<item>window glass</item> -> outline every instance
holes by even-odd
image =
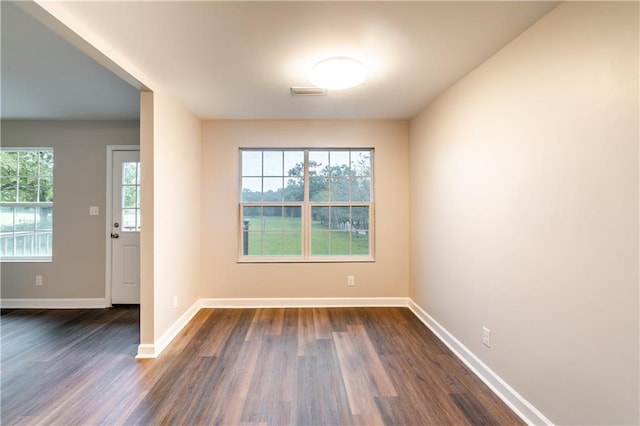
[[[262,176],[262,151],[242,151],[242,176]]]
[[[0,260],[50,260],[53,252],[53,172],[54,162],[53,150],[49,148],[2,148],[0,154]]]
[[[122,183],[121,190],[122,194],[121,207],[121,219],[122,223],[121,232],[139,232],[141,228],[140,223],[140,162],[124,162],[122,165]]]
[[[372,255],[372,242],[370,238],[370,225],[372,214],[372,166],[373,150],[355,150],[343,149],[325,150],[317,149],[295,150],[276,149],[270,150],[248,149],[241,151],[241,171],[240,182],[241,222],[240,255],[241,259],[278,258],[287,257],[292,259],[305,260],[360,257],[370,259]]]

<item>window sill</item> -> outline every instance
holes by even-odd
[[[375,258],[369,256],[347,257],[340,257],[336,256],[332,257],[317,257],[312,259],[308,259],[285,257],[258,257],[243,257],[237,260],[237,264],[282,263],[375,263]]]
[[[52,257],[6,257],[4,258],[0,258],[0,263],[52,263]]]

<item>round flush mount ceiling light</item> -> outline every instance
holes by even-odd
[[[351,58],[345,57],[335,57],[323,60],[315,64],[308,73],[308,79],[312,85],[329,90],[338,90],[351,88],[359,85],[364,82],[367,76],[367,71],[363,64]]]

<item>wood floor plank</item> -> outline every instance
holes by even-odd
[[[169,410],[185,406],[194,406],[198,408],[191,414],[197,416],[196,424],[211,424],[216,416],[225,418],[226,413],[220,413],[220,405],[225,399],[228,391],[227,387],[237,374],[235,365],[244,346],[244,340],[256,310],[240,310],[231,334],[226,344],[217,358],[193,356],[188,355],[197,353],[197,346],[192,342],[198,342],[197,338],[189,341],[180,354],[168,349],[160,358],[152,361],[146,374],[146,379],[149,389],[148,396],[141,401],[125,423],[154,424],[161,423],[170,416]],[[193,394],[194,398],[185,399],[182,389],[185,385],[194,386],[190,382],[182,379],[181,372],[195,364],[196,371],[200,364],[212,360],[210,368],[205,376],[197,380],[196,384],[200,390],[197,394]],[[209,332],[204,329],[199,331],[197,335]]]
[[[242,405],[244,401],[229,400],[229,387],[233,383],[237,384],[238,378],[247,367],[242,364],[242,359],[246,359],[249,353],[248,348],[259,349],[256,345],[260,342],[255,342],[251,345],[245,344],[245,338],[253,320],[256,310],[250,309],[236,310],[235,324],[225,344],[220,351],[219,356],[214,359],[211,368],[198,384],[199,388],[198,398],[191,401],[195,408],[192,412],[197,415],[194,424],[214,424],[216,419],[223,419],[227,416],[237,416],[236,412],[229,414],[224,412],[224,406],[228,403],[234,406]],[[241,353],[245,354],[244,358],[240,358]]]
[[[396,354],[396,355],[385,356],[385,365],[390,371],[390,375],[398,392],[402,396],[397,399],[381,399],[377,400],[382,409],[390,410],[384,412],[387,418],[395,419],[390,424],[423,424],[427,425],[436,424],[467,424],[465,416],[456,409],[455,405],[449,396],[449,389],[440,382],[440,378],[431,377],[428,370],[408,357]],[[420,407],[419,411],[411,407]]]
[[[289,308],[285,309],[284,308],[283,319],[282,333],[281,335],[282,337],[291,338],[297,337],[298,333],[299,315],[299,310],[295,308]]]
[[[261,309],[257,309],[257,310],[250,328],[246,336],[245,340],[260,340],[264,335],[274,336],[281,335],[284,316],[284,309]]]
[[[369,383],[367,387],[372,390],[373,396],[384,397],[392,397],[398,395],[374,347],[364,326],[358,325],[348,327],[349,331],[353,337],[353,347],[356,351],[357,361],[355,358],[352,362],[361,364],[367,374]]]
[[[450,394],[450,396],[456,405],[467,418],[472,425],[482,425],[499,426],[500,424],[478,400],[472,395],[465,393]]]
[[[374,398],[382,396],[398,396],[363,327],[359,325],[350,325],[347,332],[341,332],[333,333],[334,342],[336,346],[339,363],[344,381],[350,408],[357,423],[364,422],[370,424],[384,424]]]
[[[397,350],[397,346],[393,342],[392,338],[397,336],[397,321],[402,320],[395,315],[397,311],[392,308],[380,308],[375,310],[364,310],[359,313],[362,323],[366,329],[372,343],[377,353],[380,355],[392,354]]]
[[[466,420],[464,416],[455,406],[449,395],[452,391],[449,373],[444,370],[437,347],[435,354],[430,351],[428,346],[423,347],[408,345],[399,336],[394,339],[398,348],[395,354],[382,357],[385,367],[389,372],[395,386],[403,397],[400,402],[403,410],[408,411],[411,405],[421,404],[423,408],[419,415],[426,418],[426,424],[431,424],[441,422],[445,424],[465,424]]]
[[[212,309],[200,309],[192,319],[183,329],[180,334],[180,338],[174,340],[170,348],[171,351],[182,352],[187,344],[188,344],[193,340],[198,338],[198,334],[209,320],[209,319],[216,311]],[[206,331],[204,336],[200,336],[200,343],[201,345],[199,349],[202,351],[207,351],[212,343],[208,333]],[[205,330],[210,331],[210,328]]]
[[[343,424],[343,419],[348,418],[347,416],[341,416],[335,391],[335,384],[330,383],[331,378],[323,368],[322,361],[318,356],[305,356],[298,359],[298,393],[296,415],[297,420],[299,424],[314,425],[330,425]],[[349,407],[345,406],[342,413],[349,413]]]
[[[409,425],[522,424],[521,420],[464,365],[407,308],[201,309],[156,360],[134,360],[139,340],[139,308],[130,306],[101,310],[3,310],[0,319],[1,368],[0,383],[0,423],[4,425],[94,425],[165,424],[188,425],[226,424],[231,425]]]
[[[82,376],[68,392],[61,394],[62,398],[57,401],[51,401],[42,411],[40,423],[49,425],[58,424],[77,424],[83,422],[90,424],[96,423],[108,413],[113,403],[112,399],[115,395],[103,392],[107,389],[114,389],[119,375],[113,374],[114,367],[120,373],[129,361],[114,364],[99,362],[92,366],[91,372],[84,372]],[[94,385],[100,382],[100,386]]]
[[[237,310],[213,309],[203,309],[208,315],[203,325],[205,332],[202,336],[202,341],[198,349],[198,355],[206,357],[217,357],[228,340],[240,316],[241,312]]]
[[[251,384],[252,392],[247,396],[241,421],[246,422],[262,422],[267,421],[274,416],[274,406],[282,402],[291,402],[295,400],[297,392],[296,384],[297,356],[297,338],[281,336],[267,336],[262,341],[262,348]]]
[[[245,341],[238,355],[237,361],[231,370],[230,374],[226,375],[224,385],[224,390],[235,397],[223,404],[219,403],[211,420],[213,424],[220,424],[231,425],[240,423],[246,400],[250,391],[250,384],[252,380],[262,345],[262,341]]]
[[[36,416],[21,416],[23,417],[18,417],[15,422],[16,423],[12,423],[17,426],[42,424],[40,417]]]
[[[327,309],[316,308],[311,309],[313,312],[314,326],[316,333],[315,337],[317,340],[328,339],[332,339],[332,335],[333,329],[327,313]]]
[[[298,317],[298,340],[297,345],[298,347],[297,356],[312,355],[315,353],[316,344],[316,331],[313,311],[308,309],[300,309]]]
[[[107,406],[109,409],[105,416],[100,419],[96,419],[96,424],[107,425],[125,425],[127,420],[139,405],[148,395],[148,391],[143,388],[130,388],[132,389],[120,390],[117,392],[120,396],[120,400]]]

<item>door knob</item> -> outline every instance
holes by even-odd
[[[111,238],[115,239],[119,238],[119,234],[117,233],[111,233]]]

